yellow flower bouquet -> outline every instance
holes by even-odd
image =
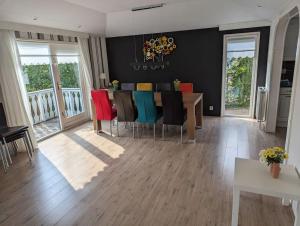
[[[268,166],[274,163],[279,163],[279,164],[283,163],[284,160],[288,158],[288,156],[287,152],[285,152],[284,148],[280,147],[272,147],[260,151],[259,155],[260,159],[260,161],[267,164]]]
[[[119,82],[118,80],[114,80],[112,81],[113,89],[114,91],[118,90]]]
[[[173,81],[174,85],[174,87],[175,91],[179,91],[179,88],[181,81],[177,79]]]
[[[261,163],[265,163],[269,166],[271,166],[270,170],[273,177],[274,178],[278,178],[281,170],[280,165],[281,164],[285,161],[284,160],[288,158],[288,153],[281,147],[272,147],[260,151],[259,155]]]

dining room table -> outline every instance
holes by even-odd
[[[196,138],[196,131],[197,129],[201,129],[203,126],[203,93],[182,93],[182,96],[184,107],[187,111],[187,121],[186,119],[187,127],[187,135],[189,140],[195,142]],[[92,100],[91,101],[92,110],[93,126],[95,131],[101,131],[102,127],[101,126],[101,121],[96,120],[96,112],[94,104]],[[162,106],[161,96],[161,92],[154,92],[154,99],[157,107],[158,106]],[[108,92],[110,100],[113,102],[113,91],[108,90]]]

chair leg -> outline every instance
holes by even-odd
[[[117,119],[117,135],[119,138],[119,123]]]
[[[110,120],[110,134],[112,137],[112,120]]]
[[[12,161],[8,147],[7,143],[6,142],[5,138],[3,138],[4,144],[4,146],[6,153],[7,154],[9,163],[12,165]]]
[[[137,133],[137,137],[139,137],[139,123],[136,123]]]
[[[33,150],[30,144],[30,142],[28,136],[25,136],[25,138],[27,145],[28,149],[31,159],[33,158]]]
[[[162,125],[162,140],[164,140],[164,129],[165,125],[163,123]]]
[[[153,130],[154,140],[155,142],[155,137],[156,133],[155,135],[156,129],[155,122],[153,125]]]
[[[133,122],[133,138],[135,138],[135,122]],[[130,124],[131,124],[131,123],[130,122]]]
[[[22,138],[24,139],[23,140],[26,150],[30,163],[32,159],[31,155],[30,150],[26,136]]]
[[[18,148],[15,141],[13,141],[12,144],[13,148],[15,153],[14,153],[16,157],[18,149]]]
[[[181,126],[181,145],[183,142],[183,126]]]
[[[5,161],[5,157],[4,152],[2,146],[2,144],[0,144],[1,145],[0,150],[0,154],[3,166],[5,173],[7,172],[7,162]]]

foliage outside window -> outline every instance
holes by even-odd
[[[226,108],[241,108],[239,107],[247,108],[250,106],[251,86],[252,75],[253,57],[237,57],[239,58],[231,57],[233,58],[228,58],[227,63],[227,79],[226,83],[227,85],[226,90],[227,88],[226,97]]]
[[[51,68],[49,64],[38,64],[36,65],[23,65],[23,73],[27,75],[28,77],[28,84],[26,84],[26,88],[28,92],[32,92],[40,90],[48,89],[53,88],[53,84],[51,76]],[[58,64],[58,68],[61,75],[61,77],[62,87],[67,88],[80,88],[78,81],[79,81],[79,78],[78,63],[66,63],[62,64]]]

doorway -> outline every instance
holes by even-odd
[[[256,32],[252,33],[248,33],[227,35],[224,36],[223,68],[222,102],[222,116],[246,117],[250,118],[254,118],[255,95],[256,87],[257,69],[260,34],[261,33]]]
[[[35,136],[38,141],[46,138],[86,118],[87,114],[85,110],[85,106],[83,92],[79,50],[77,44],[67,44],[49,43],[26,41],[18,41],[19,58],[23,74],[23,80],[26,87],[29,108]]]

